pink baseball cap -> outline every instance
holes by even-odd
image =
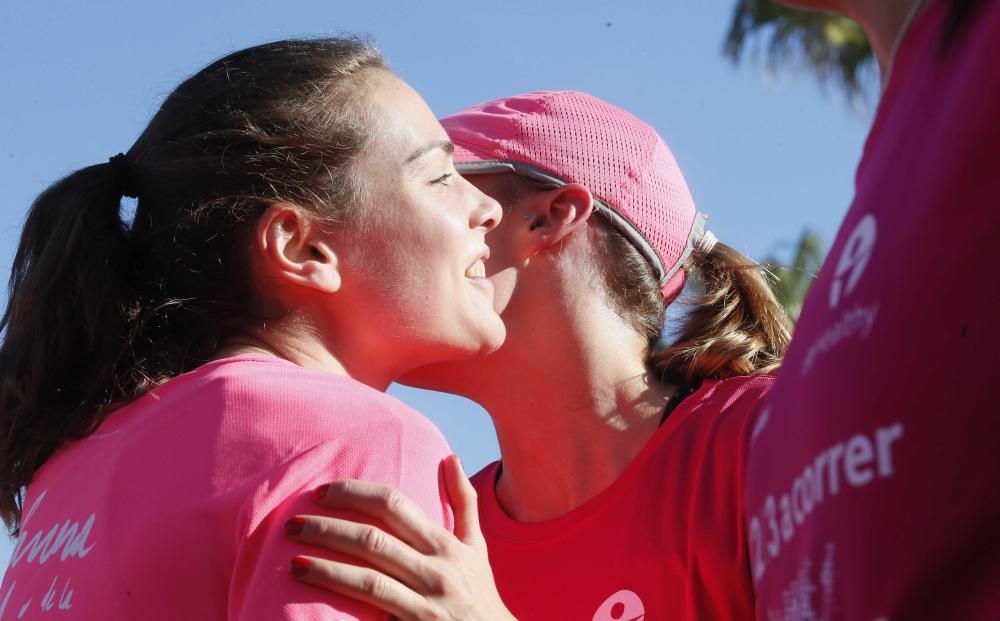
[[[595,198],[594,208],[635,245],[657,271],[664,299],[672,300],[684,286],[684,271],[680,269],[695,247],[713,245],[714,236],[704,228],[707,216],[698,212],[672,152],[653,128],[631,114],[590,95],[575,91],[543,91],[492,100],[440,120],[455,145],[455,167],[462,175],[511,172],[558,186],[576,182],[587,187]]]

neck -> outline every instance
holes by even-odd
[[[317,369],[352,378],[380,391],[386,391],[394,376],[389,369],[372,366],[371,361],[380,358],[366,355],[357,347],[353,347],[349,339],[333,339],[328,342],[315,337],[323,331],[305,328],[301,317],[270,322],[267,327],[230,338],[217,354],[216,359],[249,353],[270,355],[287,360],[304,368]]]
[[[663,409],[675,388],[663,384],[646,369],[644,362],[645,342],[601,303],[583,311],[578,304],[570,314],[563,308],[532,309],[535,321],[524,333],[514,328],[513,340],[489,360],[489,370],[477,369],[493,379],[471,396],[489,411],[496,428],[504,468],[496,492],[505,511],[519,521],[542,521],[561,515],[588,501],[616,480],[657,430]],[[537,317],[558,318],[538,327]]]
[[[876,2],[866,1],[854,3],[852,17],[862,25],[871,43],[875,57],[878,63],[883,85],[888,81],[897,49],[912,24],[929,2],[925,0],[882,0]]]

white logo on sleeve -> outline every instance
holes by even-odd
[[[873,252],[877,235],[876,219],[873,215],[867,214],[858,222],[847,241],[837,263],[833,280],[830,290],[830,308],[836,308],[842,298],[853,291],[864,272]]]
[[[829,306],[837,314],[828,319],[824,328],[813,340],[799,366],[801,376],[807,375],[826,354],[850,340],[869,337],[875,325],[880,305],[877,301],[856,302],[839,311],[838,306],[855,290],[864,274],[874,252],[877,235],[876,219],[872,214],[866,214],[856,224],[837,259],[829,292]]]
[[[594,615],[592,621],[645,621],[645,611],[643,603],[637,594],[628,590],[621,590],[611,596],[603,602]]]

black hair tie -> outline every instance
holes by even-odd
[[[131,166],[127,158],[122,152],[109,159],[108,163],[111,167],[117,187],[122,196],[133,198],[138,198],[138,191]]]

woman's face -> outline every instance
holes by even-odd
[[[485,276],[484,260],[490,255],[484,237],[501,219],[500,205],[471,185],[454,171],[449,138],[423,99],[403,81],[387,73],[379,76],[368,98],[378,129],[354,165],[363,190],[359,216],[346,228],[340,256],[343,292],[356,312],[359,327],[370,332],[365,348],[385,361],[398,360],[396,374],[424,364],[492,351],[502,344],[506,329],[493,307],[493,286]]]

